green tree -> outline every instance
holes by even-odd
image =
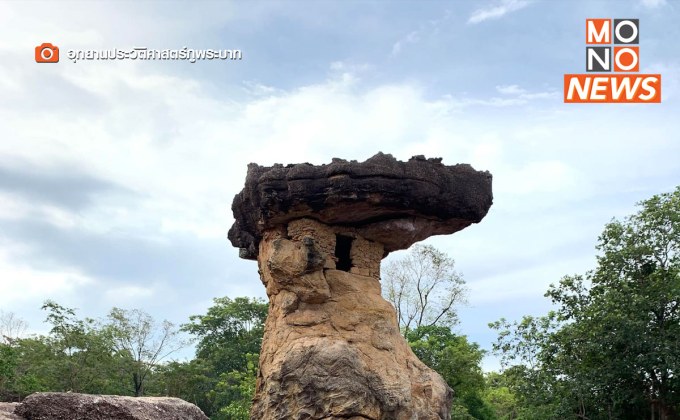
[[[5,333],[5,338],[0,345],[0,398],[7,400],[16,400],[36,391],[69,391],[91,393],[124,394],[122,370],[128,360],[115,353],[111,338],[98,322],[89,318],[79,319],[74,309],[64,307],[52,301],[46,301],[42,307],[47,313],[46,320],[51,326],[50,334],[21,338],[24,323],[12,316],[3,318],[12,322],[3,322]]]
[[[16,349],[12,346],[8,344],[0,343],[0,401],[11,401],[13,398],[14,388],[13,383],[15,379],[15,375],[18,356]]]
[[[452,333],[450,328],[441,326],[423,326],[407,332],[406,338],[415,354],[427,365],[439,373],[454,391],[453,419],[463,419],[467,418],[480,419],[495,419],[492,408],[484,400],[483,395],[485,387],[484,379],[480,365],[484,353],[476,343],[470,343],[465,336],[459,336]]]
[[[132,361],[125,366],[131,375],[134,394],[136,396],[144,395],[144,385],[149,375],[159,362],[187,344],[179,338],[179,331],[173,324],[166,320],[159,324],[148,314],[138,309],[126,310],[114,307],[108,314],[108,322],[106,329],[110,335],[115,349],[119,354]]]
[[[522,322],[512,325],[501,322],[493,324],[499,331],[499,341],[494,349],[504,356],[524,365],[524,385],[539,384],[541,389],[520,389],[519,394],[536,407],[549,408],[550,417],[565,416],[593,419],[637,419],[647,417],[654,419],[676,419],[680,410],[680,242],[680,186],[672,193],[658,195],[639,203],[640,211],[622,221],[614,220],[605,226],[597,247],[600,252],[596,269],[583,275],[564,277],[557,286],[552,284],[546,295],[558,306],[557,311],[542,319],[525,318]],[[535,365],[527,361],[529,356],[535,360]]]
[[[201,386],[209,386],[205,399],[198,404],[201,409],[213,418],[227,418],[231,419],[246,418],[249,412],[254,389],[254,380],[257,367],[257,360],[261,346],[265,323],[269,305],[261,299],[241,297],[233,299],[224,297],[214,299],[214,305],[210,307],[205,315],[195,315],[190,317],[190,323],[183,325],[182,329],[196,336],[198,340],[197,344],[196,361],[201,363],[208,369]]]
[[[3,392],[0,396],[3,400],[10,401],[20,400],[31,393],[39,391],[49,391],[54,386],[59,386],[53,375],[58,365],[63,364],[63,360],[58,360],[58,354],[54,352],[47,337],[34,337],[15,340],[11,345],[1,345],[4,361],[0,363],[3,380]]]
[[[52,325],[50,335],[35,342],[26,341],[34,346],[26,350],[36,350],[35,354],[24,354],[24,360],[42,355],[46,357],[38,362],[39,371],[31,369],[39,380],[48,390],[92,393],[117,392],[121,391],[118,372],[121,366],[125,361],[113,351],[113,343],[110,336],[100,326],[98,322],[91,318],[77,319],[75,309],[64,307],[52,301],[46,301],[42,307],[48,313],[46,321]],[[49,351],[50,355],[43,354],[45,350]]]
[[[20,399],[21,395],[17,387],[17,372],[20,354],[18,347],[21,337],[27,328],[27,323],[12,312],[5,312],[0,309],[0,401],[11,401],[16,399]]]
[[[167,394],[167,388],[159,384],[165,372],[172,370],[173,365],[166,367],[158,363],[167,352],[171,351],[176,329],[166,323],[156,329],[155,324],[149,316],[138,310],[124,311],[114,308],[111,312],[107,323],[101,320],[78,317],[75,309],[65,307],[53,301],[46,301],[41,308],[47,312],[46,321],[51,325],[50,334],[21,338],[16,334],[4,334],[9,338],[0,343],[0,398],[7,400],[17,400],[37,391],[68,391],[101,394],[131,395],[140,394],[146,382],[152,383],[152,392],[158,395]],[[186,379],[189,375],[184,375],[183,389],[193,382]],[[17,318],[11,317],[13,327],[21,324],[16,322]],[[212,388],[206,387],[201,394],[205,394]],[[22,329],[12,328],[16,333]],[[135,374],[140,380],[135,383]]]
[[[190,317],[191,322],[182,326],[182,330],[190,333],[197,337],[197,358],[210,362],[218,375],[236,370],[243,371],[247,366],[247,360],[246,353],[259,354],[261,346],[268,306],[263,300],[255,298],[240,297],[233,299],[225,297],[214,299],[214,305],[210,307],[205,315],[195,315]]]
[[[484,399],[493,409],[495,416],[498,420],[513,420],[518,418],[520,408],[518,402],[517,394],[513,391],[511,383],[507,380],[505,373],[489,372],[485,377],[486,388],[484,392]]]
[[[565,339],[579,335],[584,344],[565,348],[566,355],[580,362],[580,368],[588,367],[581,375],[592,384],[591,389],[606,399],[608,410],[613,413],[635,413],[640,416],[647,412],[660,418],[677,418],[680,407],[680,284],[680,186],[674,192],[658,195],[639,203],[640,211],[622,221],[614,220],[606,226],[599,240],[598,268],[584,276],[565,277],[558,286],[552,286],[547,295],[561,308],[558,314],[561,320],[575,324],[564,330]]]
[[[558,413],[562,412],[561,404],[567,404],[570,411],[571,403],[565,393],[565,383],[568,379],[555,373],[550,357],[555,348],[553,344],[554,333],[557,326],[553,314],[543,317],[524,316],[521,321],[511,323],[502,319],[489,325],[498,331],[498,341],[493,346],[493,351],[501,356],[501,364],[504,369],[501,375],[494,377],[496,381],[491,383],[489,389],[507,389],[517,402],[516,416],[520,419],[540,420],[560,417]],[[573,417],[567,414],[567,418]]]
[[[208,412],[211,402],[208,395],[215,385],[214,374],[212,370],[212,366],[204,360],[200,359],[195,359],[185,362],[173,361],[156,366],[150,379],[145,387],[150,394],[155,395],[163,395],[177,397],[194,404]]]
[[[217,384],[210,394],[216,406],[221,407],[212,418],[214,420],[248,420],[250,417],[250,413],[256,382],[258,363],[258,354],[246,354],[247,365],[244,371],[232,371],[228,373],[222,373]]]

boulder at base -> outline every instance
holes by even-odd
[[[15,410],[15,414],[22,418],[34,420],[208,420],[207,416],[196,406],[178,398],[164,397],[136,397],[82,394],[76,393],[35,393],[26,398]]]
[[[15,414],[14,413],[15,408],[20,404],[16,403],[12,403],[0,402],[0,420],[23,420],[23,418]]]

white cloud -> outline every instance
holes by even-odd
[[[554,90],[539,92],[529,92],[514,83],[513,85],[504,85],[496,86],[496,90],[503,95],[514,96],[517,101],[509,100],[511,102],[527,103],[528,101],[540,99],[554,99],[558,97],[558,92]],[[501,103],[509,101],[504,99],[505,100],[500,100]]]
[[[419,31],[413,31],[395,43],[392,48],[392,55],[398,55],[401,51],[403,46],[407,44],[411,44],[416,43],[419,39]]]
[[[508,88],[503,88],[499,92],[507,96],[515,96],[513,97],[501,97],[479,98],[472,98],[468,97],[454,98],[449,96],[445,97],[450,101],[449,104],[452,109],[460,109],[472,106],[493,107],[499,107],[497,108],[520,106],[526,105],[535,100],[548,99],[555,99],[559,97],[556,91],[529,93],[521,89],[522,93],[516,94],[520,90],[516,91],[514,86]]]
[[[265,96],[274,94],[279,93],[278,89],[272,86],[268,86],[257,82],[251,81],[247,81],[243,83],[245,91],[250,94],[256,96]]]
[[[661,62],[657,61],[646,64],[641,67],[641,72],[646,73],[656,73],[661,74],[662,80],[662,102],[667,102],[675,100],[680,92],[680,61],[675,61]]]
[[[56,227],[65,229],[72,228],[81,220],[77,214],[54,205],[32,202],[10,194],[0,191],[0,222],[19,222],[23,220],[34,219],[40,220]]]
[[[574,169],[564,163],[572,158],[566,153],[558,159],[533,158],[521,166],[498,168],[498,162],[510,162],[518,155],[536,147],[524,141],[508,146],[509,133],[524,133],[530,124],[504,119],[499,113],[494,116],[495,124],[504,123],[503,134],[494,135],[486,117],[468,113],[469,108],[482,107],[515,109],[536,100],[555,99],[556,92],[530,92],[517,85],[497,86],[503,97],[481,98],[427,98],[419,86],[406,83],[365,88],[347,65],[337,63],[332,66],[340,75],[321,82],[290,90],[268,89],[266,95],[259,95],[237,102],[232,99],[219,100],[205,94],[205,87],[197,81],[141,70],[134,66],[107,67],[83,65],[68,75],[69,81],[107,102],[108,111],[88,118],[70,119],[47,115],[20,114],[10,109],[0,110],[6,124],[0,128],[0,135],[9,140],[0,144],[0,158],[20,158],[38,165],[65,162],[88,170],[138,193],[140,198],[127,204],[112,200],[104,206],[96,206],[76,219],[46,209],[43,213],[61,226],[79,224],[98,231],[123,227],[154,232],[187,232],[200,237],[223,237],[230,223],[229,206],[234,193],[241,189],[248,161],[263,164],[302,162],[325,163],[333,156],[363,160],[379,150],[393,153],[402,160],[419,153],[445,156],[445,163],[468,162],[485,170],[492,164],[504,173],[497,187],[505,182],[523,194],[573,186],[577,178]],[[573,128],[567,115],[531,137],[549,136],[552,144],[561,145],[560,126]],[[576,151],[579,135],[567,140]],[[38,124],[48,120],[51,130],[45,131]]]
[[[446,22],[453,14],[447,9],[441,18],[429,20],[426,23],[420,24],[418,29],[410,32],[392,45],[391,55],[394,56],[399,55],[404,47],[410,44],[414,44],[420,41],[424,37],[429,37],[438,34],[443,23]]]
[[[526,91],[518,86],[519,85],[506,85],[496,86],[496,89],[499,93],[509,95],[516,95],[525,93]]]
[[[578,186],[581,176],[574,169],[564,162],[553,160],[551,161],[539,161],[531,162],[525,166],[510,170],[504,171],[503,176],[498,179],[496,183],[496,191],[499,193],[506,193],[522,195],[530,195],[544,193],[548,193],[569,192]]]
[[[654,8],[668,4],[666,0],[640,0],[640,2],[643,6],[651,8]]]
[[[484,99],[468,98],[462,99],[457,102],[462,106],[471,106],[475,105],[480,106],[503,107],[519,106],[527,103],[527,101],[521,98],[514,98],[510,99],[504,98],[493,97],[491,98]]]
[[[17,263],[16,255],[17,247],[4,242],[0,250],[0,300],[0,307],[16,307],[29,302],[35,304],[49,298],[57,299],[72,294],[83,287],[94,283],[95,281],[80,273],[77,269],[61,269],[52,267],[48,269],[42,269]],[[9,248],[15,248],[13,253],[8,252]]]
[[[113,306],[128,305],[136,303],[135,301],[153,296],[155,291],[153,287],[147,287],[141,286],[130,285],[113,288],[105,291],[105,299]]]
[[[543,92],[527,93],[523,93],[519,95],[519,99],[524,99],[529,101],[539,99],[555,99],[559,98],[559,93],[555,90]]]
[[[502,0],[495,5],[488,7],[475,10],[470,16],[468,20],[468,23],[476,24],[488,20],[499,19],[507,14],[524,8],[531,3],[527,0]]]
[[[12,194],[0,192],[0,220],[19,220],[26,216],[24,215],[31,210],[31,206],[22,200],[18,199]]]

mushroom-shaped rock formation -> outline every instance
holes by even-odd
[[[251,419],[449,419],[452,393],[443,379],[417,359],[400,333],[394,307],[381,297],[380,262],[389,252],[407,247],[432,235],[453,233],[481,220],[492,204],[491,173],[476,171],[468,165],[445,166],[440,160],[415,156],[407,162],[398,161],[390,155],[380,153],[362,163],[334,158],[332,164],[317,166],[306,164],[266,167],[250,163],[244,189],[235,197],[232,207],[235,220],[228,237],[244,259],[257,259],[261,278],[270,301],[260,359],[259,371]]]

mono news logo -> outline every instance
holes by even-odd
[[[564,103],[661,103],[661,74],[638,74],[640,66],[640,24],[639,19],[586,19],[586,52],[585,56],[586,74],[564,74]]]

